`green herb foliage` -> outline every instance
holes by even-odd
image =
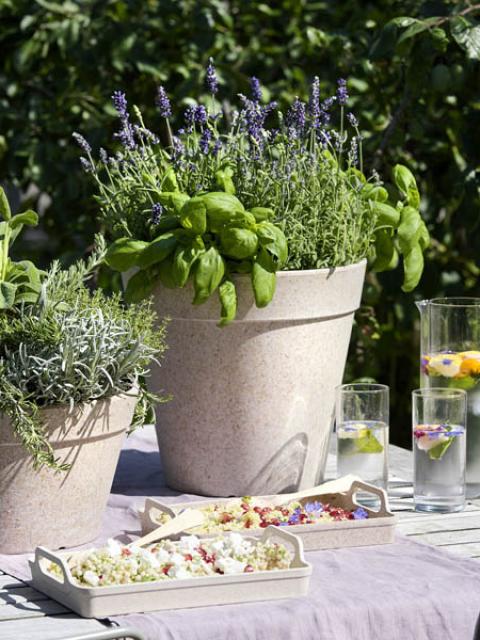
[[[41,279],[44,274],[36,268],[32,262],[25,260],[18,262],[12,261],[9,256],[10,248],[24,226],[36,226],[38,222],[38,217],[36,213],[30,210],[12,215],[9,203],[4,190],[0,187],[0,227],[0,310],[10,309],[16,304],[23,302],[37,302],[41,288]]]
[[[63,272],[57,262],[48,271],[39,303],[18,305],[0,315],[0,411],[10,418],[15,434],[32,457],[36,467],[46,465],[56,468],[61,468],[43,429],[39,409],[54,405],[67,404],[74,405],[123,393],[134,393],[134,387],[139,386],[139,397],[134,426],[143,422],[152,403],[163,399],[146,391],[141,381],[148,373],[149,366],[161,356],[165,348],[165,324],[156,329],[157,318],[148,301],[124,308],[118,296],[106,297],[99,289],[92,294],[84,282],[103,258],[105,250],[104,244],[99,238],[96,252],[87,264],[80,263]]]
[[[275,292],[275,273],[279,268],[296,269],[332,268],[355,263],[368,257],[377,271],[395,268],[403,255],[404,290],[409,291],[416,287],[423,271],[423,251],[429,243],[429,234],[419,212],[420,198],[415,179],[407,168],[398,164],[393,171],[392,197],[374,173],[368,181],[363,172],[361,138],[355,116],[348,114],[354,135],[349,139],[344,125],[347,90],[345,81],[340,79],[336,95],[320,103],[318,77],[313,82],[308,106],[297,98],[286,113],[276,111],[276,103],[262,104],[262,91],[257,78],[252,79],[252,99],[241,96],[242,105],[230,121],[212,102],[211,109],[203,105],[190,106],[185,113],[186,126],[173,136],[169,121],[173,110],[162,87],[156,100],[167,126],[170,141],[166,150],[156,135],[146,128],[140,112],[135,106],[133,125],[124,93],[115,92],[112,99],[120,119],[120,129],[116,135],[123,145],[115,157],[109,157],[102,148],[99,162],[94,161],[89,143],[78,132],[73,135],[86,155],[82,160],[85,169],[96,180],[102,220],[117,239],[107,253],[107,264],[122,272],[134,267],[142,270],[130,279],[126,292],[127,301],[136,301],[150,294],[159,279],[166,287],[183,287],[191,276],[195,292],[193,304],[203,304],[218,289],[222,310],[221,326],[235,317],[236,301],[232,294],[235,284],[230,274],[250,273],[257,307],[267,306]],[[339,102],[340,130],[330,127],[331,107]],[[212,61],[206,71],[215,95],[218,86]],[[219,286],[230,281],[229,289]]]

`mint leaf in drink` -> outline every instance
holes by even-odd
[[[448,439],[440,443],[434,447],[429,450],[428,452],[430,459],[435,460],[441,460],[447,450],[450,446],[453,441],[454,437],[449,437]]]
[[[383,446],[373,434],[372,430],[367,429],[365,435],[355,440],[355,445],[358,453],[379,453],[383,452]]]

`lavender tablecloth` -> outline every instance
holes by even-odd
[[[111,619],[122,625],[136,628],[144,633],[147,640],[281,640],[480,640],[480,627],[475,631],[480,612],[480,562],[455,556],[435,548],[399,536],[395,545],[309,552],[306,557],[314,566],[308,597],[281,601],[122,616],[117,616]],[[102,543],[108,536],[123,534],[125,541],[139,533],[137,508],[143,504],[146,495],[167,497],[170,501],[179,494],[165,488],[152,432],[149,428],[128,440],[122,454],[98,543]],[[21,579],[30,579],[26,556],[0,556],[0,569]],[[195,497],[181,495],[183,500]]]

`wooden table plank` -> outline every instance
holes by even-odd
[[[3,605],[24,602],[33,602],[50,599],[46,595],[30,587],[25,586],[21,588],[4,589],[0,590],[0,607]]]
[[[1,640],[63,640],[68,637],[97,632],[107,629],[107,627],[98,621],[89,619],[83,619],[72,614],[49,617],[45,617],[38,619],[19,619],[2,622],[0,626],[0,636]]]
[[[39,618],[43,617],[69,613],[69,610],[54,600],[46,600],[35,602],[29,602],[10,604],[6,604],[0,607],[0,621],[22,618]]]
[[[26,587],[25,583],[22,582],[5,574],[1,575],[0,576],[0,589],[13,588],[17,588]]]

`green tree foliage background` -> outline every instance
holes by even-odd
[[[423,196],[422,207],[434,240],[427,257],[427,269],[415,297],[461,294],[478,295],[480,132],[480,4],[450,0],[426,2],[407,0],[338,1],[279,0],[275,2],[231,0],[0,0],[0,182],[26,189],[33,184],[52,199],[43,212],[44,236],[33,236],[16,250],[27,250],[43,262],[60,255],[67,262],[88,248],[96,227],[94,203],[90,197],[88,181],[78,166],[78,152],[69,135],[77,129],[96,146],[106,145],[115,126],[109,97],[116,88],[126,90],[130,102],[142,106],[153,129],[159,120],[152,102],[157,84],[164,84],[176,104],[186,106],[189,96],[203,91],[201,74],[209,56],[214,57],[227,96],[248,90],[248,77],[255,74],[281,103],[307,94],[307,84],[317,74],[326,95],[332,91],[337,77],[348,77],[352,106],[365,132],[366,163],[384,173],[397,162],[406,163],[417,176]],[[400,292],[400,274],[390,273],[369,277],[354,333],[347,377],[373,377],[393,386],[393,439],[404,444],[409,440],[409,390],[417,383],[418,351],[414,297]],[[37,202],[23,202],[24,208]]]

